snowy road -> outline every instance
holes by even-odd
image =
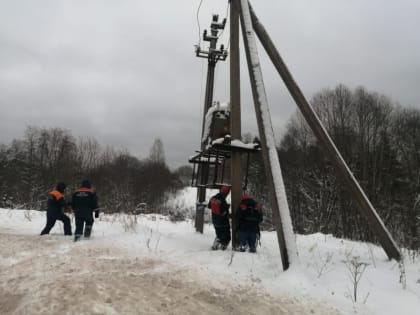
[[[171,314],[323,314],[339,314],[335,310],[319,305],[301,305],[297,299],[291,298],[270,296],[250,287],[221,282],[215,285],[203,275],[194,270],[176,267],[165,261],[146,257],[135,257],[128,250],[107,246],[98,242],[86,241],[73,243],[70,238],[59,235],[40,236],[30,235],[0,234],[0,314]]]

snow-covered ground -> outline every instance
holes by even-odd
[[[283,273],[277,241],[275,232],[263,232],[260,246],[256,254],[227,251],[211,251],[210,247],[214,238],[214,231],[210,225],[206,225],[203,234],[196,233],[192,221],[172,222],[166,217],[154,215],[141,216],[117,215],[105,215],[95,222],[92,239],[74,243],[72,238],[63,236],[62,222],[57,223],[50,235],[38,236],[45,223],[45,213],[36,211],[0,209],[0,314],[226,314],[348,314],[407,315],[418,314],[420,307],[420,263],[417,258],[414,263],[407,258],[401,268],[394,260],[389,262],[382,248],[368,244],[347,241],[320,234],[296,237],[300,263]],[[351,279],[353,266],[366,267],[360,278],[357,290],[357,302],[354,301],[354,283]],[[179,200],[176,207],[189,207],[188,202]]]

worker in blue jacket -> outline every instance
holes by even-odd
[[[75,191],[72,197],[72,207],[74,212],[76,224],[74,241],[79,241],[82,235],[86,238],[90,237],[94,221],[93,214],[94,212],[96,219],[99,215],[99,211],[98,200],[96,193],[92,188],[89,180],[83,180],[79,189]]]
[[[255,200],[251,198],[249,194],[244,194],[241,200],[239,207],[237,211],[238,225],[239,236],[240,246],[239,250],[243,252],[249,247],[249,252],[256,252],[256,247],[260,232],[259,224],[261,223],[263,218],[262,211],[260,206]]]

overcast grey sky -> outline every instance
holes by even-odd
[[[125,148],[141,159],[147,156],[155,138],[160,138],[163,142],[168,164],[172,167],[188,164],[187,160],[199,146],[203,103],[207,65],[205,60],[195,57],[194,48],[199,39],[197,12],[199,0],[0,0],[0,143],[8,143],[15,138],[20,138],[28,125],[70,129],[74,136],[93,136],[103,145],[110,144],[118,148]],[[255,11],[268,31],[299,85],[308,99],[320,89],[342,83],[352,88],[360,85],[386,95],[405,106],[420,107],[420,0],[287,0],[252,0]],[[260,53],[273,123],[278,142],[286,122],[296,107],[279,77],[271,66],[261,46]],[[256,133],[256,125],[246,68],[242,67],[243,130]],[[208,29],[212,14],[219,14],[221,18],[226,16],[228,0],[204,0],[198,15],[201,31]],[[218,62],[215,83],[215,100],[226,101],[228,97],[228,62]],[[229,33],[227,29],[219,41],[227,46]]]

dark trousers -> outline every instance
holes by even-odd
[[[249,245],[249,247],[251,250],[255,250],[256,246],[257,237],[257,233],[256,232],[240,231],[239,232],[239,237],[240,245],[243,246]]]
[[[48,234],[55,224],[57,219],[63,222],[64,228],[64,235],[72,235],[71,228],[71,222],[69,217],[63,213],[62,212],[58,212],[56,213],[47,213],[47,220],[45,228],[42,230],[41,235]]]
[[[85,216],[81,216],[75,215],[76,228],[75,229],[75,235],[78,236],[84,235],[84,237],[90,237],[92,229],[92,228],[94,221],[92,213],[91,215]]]
[[[230,227],[230,225],[225,225],[227,226],[220,226],[222,227],[216,226],[215,227],[216,237],[219,239],[220,243],[227,246],[231,240]]]

